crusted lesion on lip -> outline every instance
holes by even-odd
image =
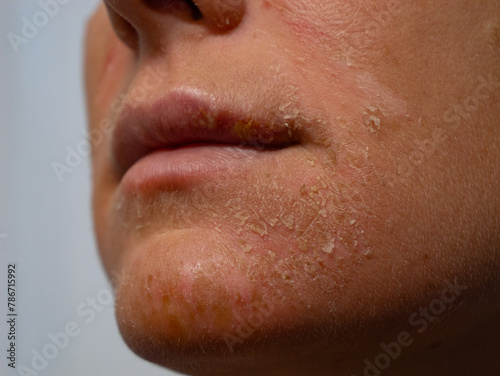
[[[254,120],[250,119],[249,121],[238,121],[235,125],[233,129],[233,133],[240,138],[244,140],[247,140],[257,135],[255,134],[257,133],[255,128],[253,128],[252,124]]]
[[[261,123],[253,118],[238,120],[231,129],[231,133],[239,139],[241,140],[242,144],[260,147],[271,147],[273,148],[281,146],[283,147],[292,145],[298,142],[295,136],[295,132],[297,128],[294,121],[288,121],[288,123],[277,123],[272,121],[268,123]]]
[[[278,133],[272,125],[263,125],[257,122],[253,119],[246,121],[238,121],[232,129],[232,133],[241,140],[243,144],[254,146],[264,147],[269,146],[276,140]]]

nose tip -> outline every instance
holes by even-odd
[[[216,33],[227,32],[237,27],[243,19],[246,9],[245,0],[105,0],[111,20],[119,37],[132,48],[137,48],[139,41],[146,42],[150,39],[158,39],[158,32],[168,32],[168,28],[173,26],[172,18],[178,21],[199,24]]]

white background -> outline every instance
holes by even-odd
[[[40,352],[51,341],[48,334],[63,331],[68,322],[75,321],[82,332],[68,342],[39,374],[52,376],[173,375],[172,373],[142,360],[129,351],[119,335],[114,317],[113,302],[104,305],[101,312],[94,311],[96,316],[78,314],[77,307],[85,305],[88,297],[95,298],[101,291],[101,299],[111,290],[100,264],[94,242],[90,212],[90,175],[89,162],[86,158],[60,182],[52,169],[52,162],[65,163],[67,147],[75,149],[85,137],[86,120],[83,95],[82,60],[83,36],[85,22],[97,4],[97,0],[69,0],[28,42],[19,46],[19,52],[15,52],[8,38],[10,31],[22,36],[23,16],[32,21],[34,15],[41,10],[38,0],[0,0],[0,321],[1,375],[19,375],[18,370],[7,368],[7,263],[17,263],[17,339],[17,366],[23,365],[32,368],[33,350]]]

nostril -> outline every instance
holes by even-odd
[[[204,18],[200,10],[195,3],[191,0],[142,0],[149,8],[159,12],[170,13],[191,13],[191,19],[198,20]]]
[[[193,1],[189,0],[187,2],[191,9],[193,18],[195,20],[199,20],[203,18],[203,16],[201,12],[197,6]]]
[[[203,19],[206,25],[218,32],[224,32],[235,28],[241,21],[245,13],[246,5],[246,0],[140,0],[148,8],[157,12],[168,14],[174,14],[182,18],[197,21]]]
[[[178,20],[198,28],[203,27],[213,33],[226,33],[237,27],[241,22],[246,12],[246,0],[105,0],[109,15],[116,33],[120,39],[134,51],[139,52],[140,48],[147,45],[154,45],[161,42],[162,34],[170,27],[174,27]]]

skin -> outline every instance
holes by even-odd
[[[386,375],[490,375],[499,373],[500,295],[500,131],[500,2],[449,0],[436,2],[281,0],[225,1],[222,14],[213,1],[199,0],[197,13],[184,2],[111,0],[99,8],[89,22],[86,51],[86,77],[90,130],[96,137],[93,146],[93,203],[96,235],[103,262],[116,290],[116,314],[122,336],[133,351],[151,361],[191,375],[359,375],[383,350],[380,344],[394,342],[405,331],[411,341],[382,373]],[[228,175],[214,172],[212,178],[175,185],[124,187],[122,172],[115,166],[111,145],[118,116],[142,97],[154,97],[180,87],[196,88],[213,94],[227,103],[244,103],[250,115],[258,110],[272,119],[286,118],[297,143],[277,154],[276,160],[245,160]],[[243,120],[236,128],[243,141],[255,136]],[[442,297],[450,283],[460,285],[453,300]]]

